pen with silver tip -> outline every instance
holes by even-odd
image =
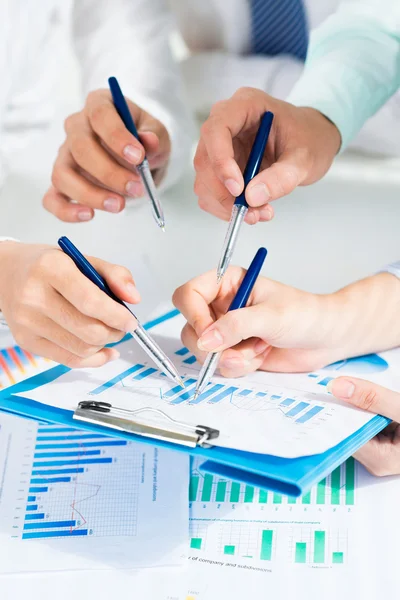
[[[236,244],[240,229],[249,208],[245,198],[245,191],[249,182],[258,174],[267,144],[274,115],[269,111],[264,113],[259,126],[243,176],[244,180],[244,191],[237,197],[233,206],[231,218],[226,235],[220,259],[217,270],[217,281],[220,282],[230,263]]]
[[[158,196],[147,158],[145,157],[141,164],[136,167],[141,177],[146,193],[151,205],[154,218],[158,226],[164,231],[165,229],[165,220],[162,206],[158,198]],[[110,77],[108,80],[110,90],[115,108],[128,131],[140,141],[139,135],[134,122],[133,118],[118,82],[115,77]]]
[[[233,300],[228,309],[228,311],[236,310],[245,307],[255,284],[268,252],[265,248],[260,248],[257,252],[251,263]],[[221,353],[219,352],[210,352],[207,356],[199,374],[196,386],[195,394],[193,400],[197,399],[204,391],[217,369]]]
[[[139,322],[134,314],[128,306],[112,292],[105,280],[67,237],[63,236],[57,241],[63,252],[71,258],[79,270],[102,291],[115,301],[123,306],[135,317],[138,322],[138,326],[134,331],[130,332],[132,336],[160,369],[172,380],[184,389],[184,384],[175,366],[162,350],[151,336],[150,336]]]

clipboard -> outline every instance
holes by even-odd
[[[223,477],[290,496],[300,496],[325,477],[363,445],[389,424],[390,420],[379,415],[375,416],[364,426],[335,446],[320,454],[294,458],[286,458],[270,455],[253,453],[213,446],[212,442],[218,435],[218,431],[201,425],[193,426],[172,419],[156,409],[122,410],[103,402],[89,401],[80,403],[75,412],[46,405],[29,399],[29,392],[56,379],[71,369],[58,365],[46,371],[0,391],[0,411],[17,416],[47,423],[57,423],[128,440],[151,444],[187,453],[204,461],[200,466],[201,470]],[[179,311],[173,310],[158,318],[145,324],[144,328],[149,329],[178,315]],[[121,341],[126,341],[131,336],[127,336]]]

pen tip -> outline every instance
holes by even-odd
[[[165,226],[161,226],[161,230],[165,233]]]
[[[183,381],[179,376],[177,379],[177,380],[179,384],[182,388],[185,388],[185,385]]]
[[[217,284],[219,284],[221,282],[223,275],[219,273],[218,275],[217,273]]]
[[[195,401],[198,397],[200,395],[199,391],[196,391],[193,397],[193,401]]]

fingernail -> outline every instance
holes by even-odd
[[[139,182],[129,181],[126,186],[126,190],[129,196],[132,197],[138,197],[143,195],[143,187],[141,183]]]
[[[254,347],[254,351],[256,354],[260,354],[266,350],[269,345],[269,344],[265,342],[266,341],[260,339],[256,342]]]
[[[348,399],[352,397],[355,390],[355,385],[350,381],[343,379],[335,379],[337,380],[332,380],[328,382],[327,387],[327,391],[332,394],[339,398]],[[335,389],[333,393],[333,385]]]
[[[264,183],[259,183],[250,188],[247,192],[247,200],[250,201],[252,206],[261,206],[267,203],[270,197],[269,191],[267,187]]]
[[[263,220],[268,220],[272,219],[273,216],[273,212],[271,207],[267,206],[260,210],[260,218]]]
[[[88,210],[82,210],[80,211],[79,211],[77,216],[80,221],[88,221],[92,219],[93,215],[92,211]]]
[[[233,179],[227,179],[224,183],[225,186],[231,194],[235,197],[239,196],[239,193],[240,195],[242,189],[239,183]]]
[[[127,161],[128,161],[134,164],[138,164],[142,157],[142,151],[138,148],[131,145],[127,145],[123,150],[123,154]]]
[[[130,282],[126,284],[126,289],[129,295],[136,300],[140,299],[140,296],[138,291],[136,287],[133,283]]]
[[[103,206],[106,211],[113,213],[118,213],[120,210],[120,200],[116,198],[109,198],[104,201]]]
[[[257,219],[256,215],[253,211],[249,211],[247,214],[247,222],[251,225],[253,225],[257,223]]]
[[[198,349],[205,351],[212,351],[214,350],[223,344],[223,339],[221,333],[216,329],[211,329],[205,333],[201,336],[197,343]]]
[[[243,368],[245,364],[245,360],[243,358],[237,357],[228,357],[226,358],[222,358],[220,362],[220,366],[226,368],[230,370]]]

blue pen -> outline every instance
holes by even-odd
[[[266,258],[268,251],[264,248],[260,248],[253,259],[233,300],[228,309],[228,311],[236,310],[245,307]],[[214,374],[219,362],[220,352],[212,352],[207,355],[199,375],[193,400],[197,398],[205,389]]]
[[[165,220],[162,207],[157,195],[156,189],[147,158],[145,157],[143,161],[137,168],[140,175],[149,200],[151,204],[155,220],[158,226],[164,231],[165,225]],[[118,113],[126,128],[136,139],[140,140],[134,121],[126,101],[123,95],[117,79],[111,76],[108,81],[114,105]]]
[[[245,191],[249,182],[258,174],[267,144],[274,116],[272,112],[269,111],[264,113],[250,153],[250,155],[243,175],[244,181],[244,190],[236,199],[232,211],[231,219],[225,239],[220,261],[217,270],[217,281],[220,282],[230,263],[235,247],[240,229],[249,208],[245,198]]]
[[[126,307],[133,316],[134,314],[126,304],[113,293],[103,278],[67,237],[63,236],[57,241],[63,252],[71,258],[79,270],[102,291],[115,301]],[[136,329],[130,333],[148,355],[167,376],[175,382],[184,387],[184,385],[175,366],[138,321],[138,325]]]

